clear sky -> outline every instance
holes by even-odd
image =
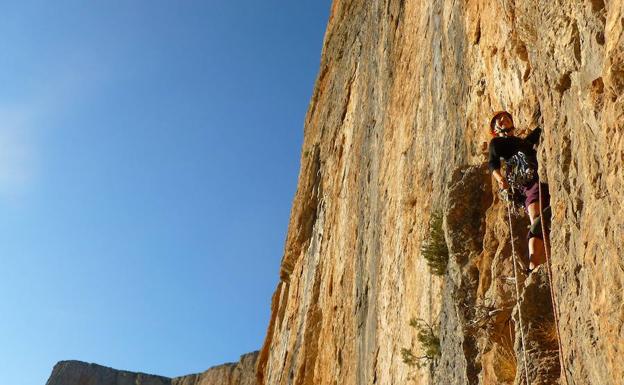
[[[331,0],[106,0],[25,0],[0,2],[0,273],[0,382],[9,385],[44,385],[56,361],[76,359],[127,370],[174,376],[203,371],[213,365],[238,360],[239,355],[260,348],[268,325],[271,296],[276,285],[292,200],[295,193],[305,115],[318,69]]]

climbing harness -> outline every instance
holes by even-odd
[[[522,348],[523,354],[523,362],[525,373],[526,384],[530,385],[529,378],[527,363],[526,346],[525,342],[524,329],[522,320],[522,316],[521,307],[519,301],[520,295],[518,277],[516,265],[517,259],[515,249],[515,245],[513,233],[512,222],[512,213],[511,204],[508,200],[507,204],[508,212],[508,217],[511,241],[512,254],[514,275],[515,281],[516,301],[516,305],[518,309],[519,322],[520,326]],[[513,187],[512,192],[513,194]]]
[[[542,233],[542,237],[544,245],[544,249],[546,260],[547,269],[553,313],[556,331],[557,335],[558,349],[561,371],[566,385],[568,384],[566,373],[565,362],[563,356],[563,352],[560,334],[558,307],[553,285],[553,276],[549,248],[549,238],[550,234],[546,232],[545,220],[541,220]],[[541,182],[538,186],[540,210],[540,219],[543,219],[544,211],[542,207],[542,195]]]

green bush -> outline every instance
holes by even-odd
[[[436,210],[432,212],[429,224],[429,229],[428,236],[425,238],[421,247],[421,254],[426,260],[432,274],[439,276],[443,276],[446,271],[448,263],[449,253],[442,226],[443,220],[441,210]]]
[[[437,359],[441,354],[440,341],[439,337],[435,333],[434,328],[424,320],[415,318],[410,321],[410,326],[414,327],[417,331],[417,337],[420,347],[421,355],[415,355],[411,349],[405,348],[401,349],[402,358],[404,363],[410,366],[420,368],[435,363]]]
[[[406,348],[402,348],[401,351],[402,358],[403,362],[409,366],[417,366],[419,361],[419,357],[415,356],[411,349]]]

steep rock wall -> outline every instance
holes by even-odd
[[[553,212],[552,252],[553,290],[557,301],[565,379],[568,384],[617,384],[624,375],[620,360],[624,347],[623,263],[624,206],[624,1],[620,0],[438,0],[334,0],[326,33],[318,78],[306,118],[298,188],[293,205],[279,282],[272,300],[272,316],[258,364],[258,378],[261,384],[428,384],[443,378],[445,383],[520,383],[524,364],[519,343],[519,309],[523,314],[530,374],[536,382],[553,380],[560,368],[549,363],[557,349],[541,347],[535,327],[545,325],[553,310],[541,309],[542,322],[536,322],[529,302],[548,303],[549,293],[540,282],[514,277],[505,205],[495,196],[483,165],[488,135],[486,128],[493,111],[503,109],[512,112],[516,126],[524,131],[539,124],[545,129],[539,151],[542,178],[550,183]],[[414,331],[406,323],[415,315],[439,326],[443,352],[434,370],[416,370],[402,363],[400,348],[415,345]],[[433,208],[445,211],[445,230],[452,257],[444,278],[431,277],[419,251]],[[489,196],[471,216],[483,219],[469,223],[466,233],[460,221],[466,210],[453,210],[459,201],[478,202]],[[491,305],[495,314],[486,333],[471,331],[478,311]],[[523,255],[526,218],[516,218],[512,223],[518,255]],[[475,166],[464,190],[454,188],[470,166]],[[520,307],[516,306],[514,284],[521,290]]]
[[[46,385],[169,385],[256,385],[256,363],[259,352],[254,352],[243,355],[238,363],[231,363],[217,366],[209,369],[202,373],[173,378],[118,370],[95,364],[91,364],[78,361],[62,361],[56,364]]]

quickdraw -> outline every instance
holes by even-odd
[[[510,205],[510,208],[512,212],[513,217],[518,217],[522,216],[524,212],[523,199],[521,195],[517,193],[516,189],[499,189],[499,195],[502,200]]]
[[[537,166],[529,158],[526,154],[520,151],[506,161],[506,177],[509,183],[515,190],[519,190],[523,186],[527,186],[536,180],[537,174]]]

